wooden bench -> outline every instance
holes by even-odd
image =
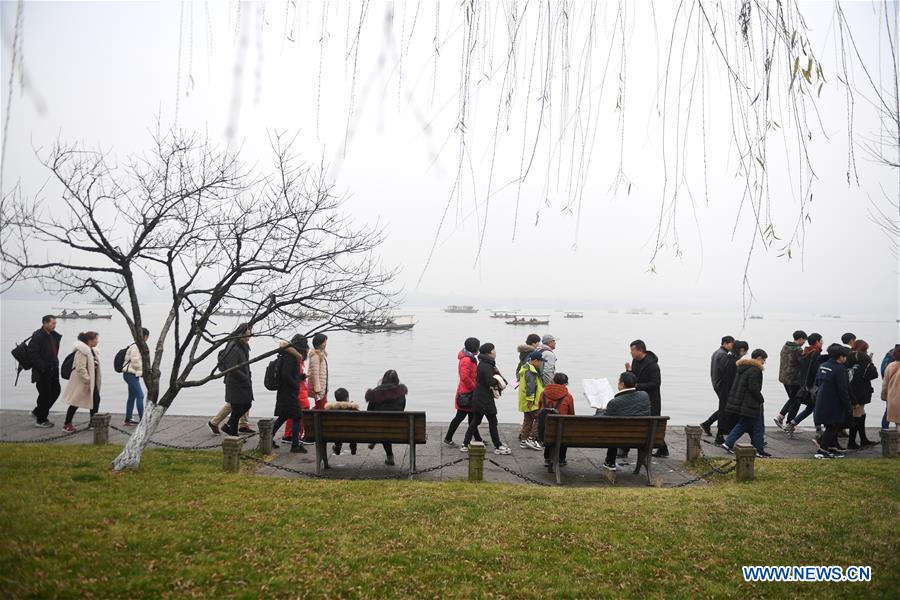
[[[316,442],[316,473],[321,474],[322,466],[329,468],[326,444],[339,442],[408,444],[410,448],[409,455],[409,476],[411,480],[416,469],[416,445],[426,445],[426,416],[424,412],[352,411],[324,410],[303,410],[304,435],[307,440]]]
[[[663,445],[665,441],[665,433],[668,416],[620,417],[565,415],[552,414],[547,416],[544,432],[544,444],[549,445],[556,445],[551,457],[552,467],[555,473],[557,485],[561,483],[559,459],[559,441],[567,447],[592,448],[606,448],[617,447],[638,449],[638,460],[633,474],[639,474],[642,465],[646,469],[648,483],[652,484],[650,458],[652,449]]]

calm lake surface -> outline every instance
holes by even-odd
[[[416,327],[410,332],[366,335],[339,332],[329,333],[330,388],[347,387],[353,400],[361,402],[366,389],[374,386],[385,370],[394,368],[409,388],[408,409],[427,411],[429,421],[447,421],[453,414],[453,399],[457,382],[456,356],[465,338],[471,335],[497,346],[497,365],[508,379],[512,380],[517,360],[516,346],[531,332],[558,336],[558,370],[568,374],[578,413],[593,414],[582,392],[582,379],[606,377],[614,383],[629,357],[628,342],[640,338],[659,356],[662,375],[662,412],[676,424],[696,423],[705,419],[717,404],[709,379],[709,359],[723,335],[729,334],[766,350],[770,357],[764,377],[767,416],[773,416],[785,400],[784,388],[777,382],[778,356],[782,345],[796,328],[823,334],[827,345],[849,330],[869,342],[878,364],[887,350],[900,340],[895,315],[843,316],[839,319],[802,315],[766,315],[762,320],[748,320],[744,326],[740,315],[710,314],[629,315],[595,311],[584,312],[584,319],[565,319],[561,312],[529,307],[529,312],[550,314],[550,325],[536,328],[508,325],[483,310],[475,314],[447,314],[436,308],[405,307],[402,312],[415,314]],[[9,353],[15,344],[39,327],[42,314],[59,312],[59,302],[5,300],[0,297],[0,339],[3,349],[0,359],[0,407],[8,409],[32,409],[36,394],[27,371],[23,373],[15,387],[15,365]],[[101,364],[104,370],[101,411],[124,412],[127,390],[121,375],[112,370],[113,355],[130,341],[123,319],[116,315],[110,321],[58,320],[57,329],[63,336],[60,360],[70,351],[78,331],[92,329],[100,333]],[[172,414],[213,415],[223,403],[224,387],[220,380],[181,392],[172,405]],[[253,365],[255,400],[250,416],[272,416],[275,394],[265,389],[262,383],[266,360]],[[509,388],[498,402],[500,422],[520,422],[515,389]],[[150,330],[153,344],[167,307],[163,304],[144,305],[145,324]],[[276,342],[267,338],[251,340],[251,351],[262,352],[273,348]],[[237,324],[237,319],[220,317],[222,327],[229,329]],[[882,403],[876,398],[872,412],[882,413]],[[52,412],[63,412],[67,406],[58,401]],[[212,362],[198,372],[209,373]],[[873,382],[878,394],[881,380]],[[95,306],[95,312],[110,312]]]

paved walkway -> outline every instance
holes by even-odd
[[[513,450],[512,455],[497,456],[488,441],[484,475],[486,481],[508,483],[527,483],[520,475],[547,484],[555,483],[554,476],[543,466],[543,452],[519,448],[517,442],[518,424],[500,424],[500,434]],[[380,445],[372,450],[361,444],[355,457],[346,443],[340,456],[329,456],[330,467],[323,476],[329,479],[405,479],[408,472],[408,445],[394,445],[396,466],[384,466],[384,453]],[[600,468],[607,450],[571,448],[568,452],[568,465],[562,468],[563,485],[580,487],[646,486],[646,474],[632,475],[633,463],[612,474]],[[23,442],[69,444],[91,444],[93,435],[87,429],[87,411],[79,411],[75,418],[76,434],[63,434],[60,422],[52,429],[36,428],[28,411],[0,410],[0,442]],[[223,437],[211,434],[204,417],[167,415],[153,438],[160,446],[176,446],[212,451],[219,449]],[[684,467],[686,442],[682,426],[669,426],[666,437],[671,457],[664,459],[653,459],[652,470],[655,485],[670,487],[695,479],[695,475]],[[427,427],[428,444],[417,447],[417,469],[421,471],[467,457],[456,448],[446,446],[441,442],[446,424],[429,423]],[[261,475],[288,477],[303,476],[277,467],[285,467],[307,474],[315,473],[314,446],[307,446],[308,454],[289,453],[289,443],[281,443],[267,464],[256,471]],[[815,447],[812,442],[813,428],[801,428],[793,439],[774,427],[767,429],[768,451],[778,458],[812,458]],[[464,460],[450,466],[416,475],[417,480],[436,481],[463,480],[467,478],[468,466]],[[705,437],[700,449],[710,458],[724,459],[731,458],[725,451],[712,445],[712,438]],[[881,457],[881,445],[847,453],[848,459]],[[125,433],[110,429],[110,443],[122,445],[128,437]],[[111,424],[122,431],[129,431],[122,425],[123,415],[113,414]],[[257,440],[254,435],[245,444],[245,450],[256,449]],[[866,433],[871,440],[879,440],[877,429],[871,427]],[[463,431],[457,431],[456,442],[461,441]],[[489,439],[485,425],[482,432],[484,438]],[[630,460],[636,459],[636,451],[631,451]],[[692,485],[703,485],[701,480]]]

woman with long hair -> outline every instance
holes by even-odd
[[[73,367],[62,399],[69,405],[65,418],[64,431],[75,434],[76,430],[72,423],[73,418],[78,408],[85,408],[90,410],[92,416],[99,410],[101,379],[101,371],[98,352],[96,348],[99,341],[98,332],[88,331],[79,334],[74,345]]]

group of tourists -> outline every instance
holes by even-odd
[[[543,451],[546,466],[550,466],[550,455],[556,449],[542,444],[542,414],[575,415],[574,400],[568,389],[569,376],[558,370],[556,351],[558,339],[550,334],[542,336],[532,333],[517,348],[518,365],[515,371],[519,412],[523,413],[523,422],[518,436],[520,449]],[[455,415],[449,425],[443,440],[444,445],[455,447],[453,437],[462,421],[467,420],[467,429],[459,450],[467,453],[471,440],[482,441],[477,427],[486,417],[495,454],[511,454],[511,449],[501,440],[497,424],[496,401],[508,385],[496,365],[496,349],[493,343],[481,344],[477,338],[469,337],[457,355],[458,384],[454,400]],[[603,409],[596,409],[596,416],[659,416],[661,412],[661,377],[658,358],[641,339],[630,343],[631,358],[617,382],[618,391]],[[617,470],[616,457],[627,457],[627,449],[611,448],[603,465],[607,470]],[[655,451],[654,456],[668,457],[668,448],[664,444]],[[566,465],[566,448],[559,447],[559,464]]]
[[[25,348],[25,355],[18,362],[27,364],[31,371],[31,380],[36,386],[38,395],[35,408],[31,411],[37,428],[54,428],[54,423],[49,420],[49,412],[61,393],[64,402],[69,406],[66,413],[63,430],[69,433],[78,432],[72,423],[78,408],[88,409],[91,416],[98,412],[101,399],[102,369],[98,347],[99,335],[96,331],[86,331],[78,334],[72,350],[60,363],[59,354],[62,335],[56,331],[56,319],[54,315],[45,315],[42,319],[42,326],[32,334]],[[142,375],[143,363],[137,344],[132,344],[120,351],[114,364],[114,371],[122,373],[128,392],[124,425],[133,426],[138,423],[132,418],[136,407],[140,419],[143,415],[143,405],[144,393],[140,383]],[[145,327],[142,331],[145,343],[149,337],[149,332]],[[68,380],[64,392],[61,387],[60,378]]]
[[[780,351],[779,381],[784,387],[788,399],[773,420],[780,429],[792,436],[799,424],[812,414],[817,433],[815,459],[843,458],[845,450],[862,448],[878,443],[868,439],[865,428],[866,405],[870,403],[875,390],[871,382],[879,376],[869,344],[852,333],[844,333],[840,343],[832,343],[824,351],[822,334],[796,330]],[[759,457],[772,456],[766,450],[762,385],[764,367],[769,355],[762,349],[755,349],[746,357],[750,347],[747,342],[724,336],[719,347],[711,356],[711,381],[718,400],[718,409],[700,425],[706,435],[712,436],[711,426],[717,422],[715,442],[730,453],[743,434],[748,433]],[[894,375],[900,368],[900,344],[896,344],[881,360],[880,372],[883,380],[880,398],[887,403],[881,425],[885,430],[891,422],[900,422],[900,378]],[[840,437],[848,438],[847,447],[841,446]]]

